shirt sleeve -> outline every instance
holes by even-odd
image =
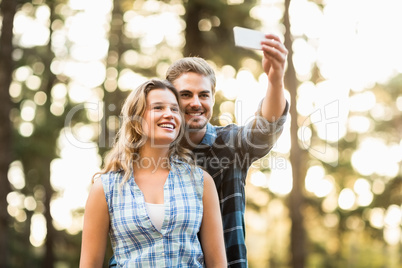
[[[257,112],[254,118],[250,122],[245,125],[240,134],[239,141],[241,145],[240,147],[243,153],[250,153],[254,157],[260,158],[266,155],[272,148],[280,136],[283,131],[283,128],[287,118],[289,108],[289,104],[286,100],[286,105],[282,116],[278,118],[275,122],[270,122],[263,117],[261,109],[262,107],[262,101],[261,101],[258,108]]]
[[[263,99],[259,104],[258,109],[256,113],[255,128],[259,130],[263,133],[278,132],[282,132],[283,128],[283,126],[286,122],[287,116],[289,109],[289,104],[287,100],[286,101],[286,105],[283,114],[274,122],[270,122],[263,117],[262,112],[262,107]]]
[[[195,173],[196,177],[196,191],[199,199],[202,201],[204,189],[204,172],[201,168],[197,167],[194,169],[196,169]]]
[[[106,201],[108,205],[109,212],[111,212],[112,208],[111,203],[112,203],[112,199],[115,183],[115,179],[114,181],[115,176],[113,176],[114,174],[110,172],[109,172],[105,174],[102,174],[100,178],[103,186],[105,197]]]

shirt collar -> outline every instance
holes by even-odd
[[[217,136],[216,131],[216,129],[209,123],[207,123],[206,130],[206,132],[200,144],[204,144],[207,145],[212,146],[212,145],[215,141]]]

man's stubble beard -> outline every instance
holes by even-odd
[[[186,130],[194,132],[201,130],[205,128],[209,121],[209,119],[205,118],[205,120],[190,120],[190,122],[186,122],[185,125]]]

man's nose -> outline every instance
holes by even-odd
[[[201,107],[201,104],[199,99],[198,96],[194,96],[191,100],[190,105],[192,107]]]

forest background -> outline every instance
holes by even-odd
[[[217,74],[217,93],[212,122],[220,126],[232,123],[243,124],[251,119],[268,83],[261,69],[261,52],[234,47],[232,30],[235,25],[278,34],[289,51],[285,83],[287,98],[291,105],[289,119],[282,135],[270,154],[253,164],[247,178],[246,235],[250,267],[290,268],[315,267],[377,267],[402,268],[402,120],[401,116],[402,106],[402,2],[397,0],[316,0],[176,0],[170,1],[118,0],[0,0],[0,253],[1,267],[78,267],[84,207],[93,174],[99,170],[104,153],[110,148],[119,125],[119,113],[122,102],[129,91],[149,77],[164,78],[167,67],[174,61],[184,56],[202,56],[213,66]],[[110,245],[105,261],[112,255]]]

